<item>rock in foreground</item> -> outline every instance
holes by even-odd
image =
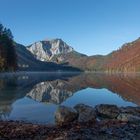
[[[57,124],[60,125],[64,124],[65,123],[69,123],[73,121],[77,118],[78,114],[75,109],[69,107],[61,106],[57,109],[57,110],[55,114],[55,119]]]
[[[114,140],[139,140],[140,138],[140,128],[139,113],[140,111],[138,107],[132,107],[134,108],[127,107],[123,108],[119,108],[115,106],[107,105],[100,105],[95,107],[95,108],[82,104],[78,104],[73,108],[62,106],[59,107],[56,113],[56,119],[60,125],[49,126],[43,125],[29,124],[21,122],[0,122],[0,140],[26,140],[24,139],[33,140],[31,139],[38,140],[87,140],[85,139],[92,140],[109,140],[107,139]],[[112,117],[107,117],[109,116],[109,113]],[[101,118],[99,122],[99,117]],[[113,115],[110,114],[113,112]]]
[[[84,122],[95,121],[96,117],[96,114],[95,109],[89,106],[82,104],[78,104],[74,107],[79,115],[78,116],[78,122]]]
[[[100,105],[98,105],[95,107],[97,112],[99,116],[106,118],[115,119],[119,114],[120,110],[116,105],[112,105],[102,104]]]

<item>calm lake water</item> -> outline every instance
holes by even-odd
[[[140,74],[114,74],[80,73],[22,73],[16,74],[0,74],[0,119],[5,120],[14,120],[25,121],[34,123],[38,123],[49,124],[54,123],[54,113],[59,105],[64,105],[73,107],[75,105],[79,103],[83,103],[92,106],[99,104],[114,104],[120,106],[135,106],[140,105]]]

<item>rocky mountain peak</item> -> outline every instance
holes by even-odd
[[[46,40],[36,42],[33,44],[27,47],[27,48],[38,60],[45,61],[49,61],[56,55],[62,54],[66,54],[75,50],[70,46],[65,43],[62,39],[60,39],[56,38],[58,39]]]

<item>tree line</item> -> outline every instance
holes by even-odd
[[[15,47],[13,39],[13,36],[11,30],[6,28],[1,24],[0,25],[0,71],[15,71],[17,68],[17,58],[16,54]]]

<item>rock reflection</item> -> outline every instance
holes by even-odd
[[[0,76],[0,119],[5,118],[9,115],[12,110],[12,106],[14,102],[25,97],[27,97],[39,102],[43,102],[57,105],[62,103],[69,98],[75,94],[76,92],[86,88],[103,89],[103,88],[107,89],[113,93],[115,93],[122,97],[122,99],[127,101],[132,102],[138,105],[140,105],[140,75],[138,74],[107,74],[99,73],[101,74],[93,73],[83,73],[79,74],[79,73],[72,74],[64,73],[65,74],[59,73],[60,74],[52,73],[48,74],[37,73],[32,74],[30,73],[23,74],[11,75],[6,75]]]
[[[123,99],[128,101],[133,102],[138,105],[140,105],[140,75],[136,74],[111,74],[93,74],[89,73],[91,74],[83,74],[73,77],[69,78],[67,81],[63,80],[60,80],[48,81],[40,83],[34,86],[32,90],[25,96],[27,96],[37,101],[43,102],[47,102],[57,104],[59,104],[66,100],[66,99],[70,97],[76,92],[86,88],[93,88],[100,89],[105,88],[116,94],[120,95]]]

